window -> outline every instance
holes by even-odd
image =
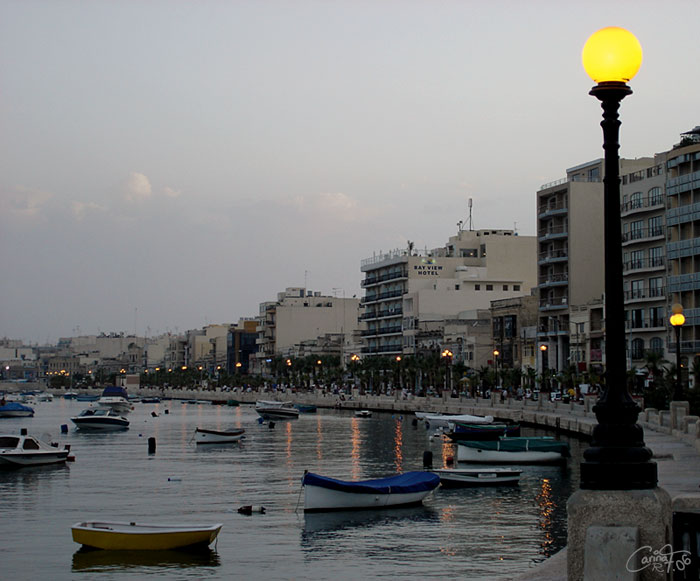
[[[475,284],[474,288],[476,290],[474,291],[479,291],[481,286],[480,284]]]
[[[503,285],[503,291],[508,291],[508,285]]]
[[[644,328],[644,309],[635,309],[630,311],[629,312],[629,320],[631,328]]]
[[[644,298],[645,295],[644,292],[643,280],[633,280],[630,284],[630,289],[629,298],[633,299]]]
[[[643,208],[643,196],[642,192],[636,192],[630,195],[630,199],[629,208],[632,209]]]
[[[649,218],[648,222],[649,232],[649,236],[658,236],[663,234],[662,217],[657,215],[656,217]]]
[[[487,284],[486,287],[486,291],[493,291],[493,285],[491,284]]]
[[[519,285],[514,285],[513,288],[514,291],[520,291],[521,286]]]
[[[659,354],[663,354],[664,344],[662,338],[655,337],[650,340],[650,351]]]
[[[630,232],[629,239],[634,240],[639,239],[643,237],[644,225],[644,221],[639,219],[638,221],[634,221],[630,223]]]
[[[643,267],[644,254],[644,250],[637,250],[630,253],[630,260],[628,264],[628,268],[632,270],[639,269]]]
[[[649,205],[653,206],[654,205],[658,205],[663,203],[663,198],[661,188],[657,187],[649,189]]]
[[[460,290],[460,286],[459,284],[455,284],[455,290]]]
[[[663,277],[655,277],[650,279],[649,280],[649,297],[663,297]]]
[[[644,356],[644,340],[640,338],[637,338],[632,341],[631,346],[631,359],[642,359]]]
[[[664,316],[664,307],[651,307],[649,310],[649,323],[650,327],[662,327],[665,325]]]
[[[474,258],[478,257],[478,250],[474,248],[471,249],[462,249],[461,248],[460,253],[462,257],[474,257]]]
[[[663,266],[664,262],[663,255],[663,247],[655,247],[649,249],[649,266],[654,267]]]

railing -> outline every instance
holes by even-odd
[[[407,272],[403,270],[395,272],[387,273],[382,275],[373,277],[368,277],[361,282],[362,287],[364,287],[383,282],[403,278],[407,278]]]
[[[638,228],[622,234],[622,243],[649,238],[659,237],[664,235],[664,231],[663,227],[655,227],[651,228]]]
[[[631,300],[655,298],[661,298],[665,296],[664,291],[666,287],[660,286],[662,287],[646,287],[629,290],[624,292],[624,300]]]
[[[633,260],[628,261],[623,264],[623,271],[631,271],[661,267],[665,266],[665,257],[662,256],[660,257],[649,258],[645,259]]]
[[[641,210],[645,210],[658,207],[663,207],[665,204],[664,196],[656,196],[652,198],[630,201],[620,205],[621,214],[630,213]]]
[[[539,285],[542,286],[549,284],[562,283],[568,283],[568,273],[559,273],[540,277],[539,280]]]
[[[567,259],[568,257],[568,251],[563,249],[558,250],[554,250],[550,252],[543,252],[539,254],[539,261],[541,262],[550,260]]]

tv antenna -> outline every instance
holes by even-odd
[[[469,227],[469,231],[473,231],[472,211],[473,203],[473,199],[469,198],[468,202],[469,214],[468,223]]]

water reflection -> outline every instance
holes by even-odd
[[[196,567],[218,567],[221,563],[218,553],[211,549],[192,551],[176,551],[172,550],[156,551],[127,551],[87,550],[82,548],[73,554],[72,563],[72,571],[77,572],[103,572],[113,570],[125,570],[138,568],[181,569]],[[204,570],[197,572],[197,578],[205,576]]]
[[[351,468],[351,476],[354,481],[360,479],[360,444],[361,440],[358,417],[353,417],[351,420],[351,450],[350,454]]]
[[[401,473],[403,464],[403,429],[402,431],[403,423],[400,419],[395,421],[394,440],[395,466],[397,473]]]
[[[557,506],[553,499],[552,490],[552,486],[549,479],[545,478],[542,481],[540,490],[536,498],[539,511],[539,527],[543,533],[541,544],[541,553],[548,558],[552,553],[552,546],[554,542],[553,527],[553,518],[555,510]]]
[[[320,542],[329,538],[327,535],[319,535],[319,533],[337,532],[348,529],[368,528],[378,525],[393,525],[403,521],[414,523],[433,521],[439,520],[439,512],[425,506],[379,510],[336,511],[324,513],[304,513],[304,526],[302,534],[302,543]]]

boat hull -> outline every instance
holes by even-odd
[[[81,420],[74,418],[72,420],[78,429],[84,430],[103,431],[117,431],[129,429],[129,423],[120,422],[117,420]]]
[[[480,486],[490,486],[513,485],[518,484],[520,478],[521,470],[501,469],[496,468],[494,469],[439,469],[430,471],[440,476],[441,485],[446,488]]]
[[[402,486],[399,481],[400,476],[393,478],[356,482],[345,482],[326,478],[311,474],[306,474],[303,481],[304,487],[304,512],[318,512],[348,510],[361,510],[418,505],[439,485],[439,477],[427,472],[420,477],[421,482],[407,486]],[[373,489],[376,483],[382,484]],[[393,481],[398,484],[392,487]]]
[[[237,442],[241,440],[244,436],[245,430],[243,429],[225,431],[211,430],[197,428],[195,432],[195,442],[198,444],[217,444]]]
[[[156,525],[129,523],[89,522],[84,522],[73,525],[72,530],[73,541],[89,548],[109,550],[167,550],[189,548],[199,546],[207,546],[214,541],[223,525],[219,524],[202,526],[193,525],[185,526]]]
[[[68,450],[58,450],[55,452],[20,453],[4,453],[0,452],[0,466],[10,467],[37,466],[64,463],[67,459],[69,452]]]
[[[493,450],[462,445],[460,442],[457,447],[457,461],[462,462],[489,463],[526,464],[549,463],[560,462],[563,458],[563,453],[555,451],[545,451],[529,450],[517,451]]]

